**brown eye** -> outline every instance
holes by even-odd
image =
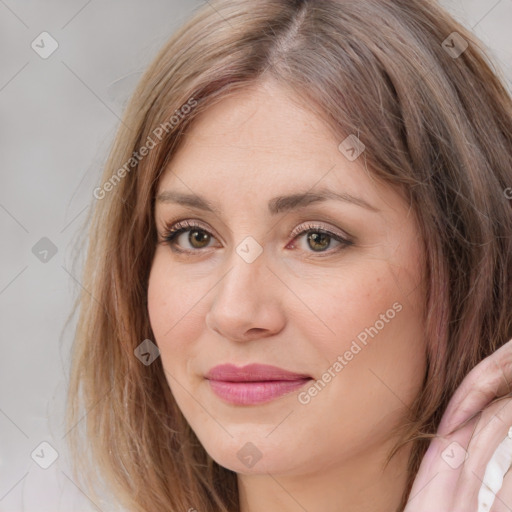
[[[312,224],[308,224],[308,225],[297,228],[292,232],[291,236],[294,237],[294,242],[303,238],[305,239],[305,246],[301,249],[306,252],[319,254],[324,253],[327,255],[337,252],[349,246],[353,245],[354,242],[345,235],[328,230],[318,225]],[[328,250],[333,244],[334,240],[334,248]]]
[[[181,222],[174,225],[172,228],[168,229],[164,236],[164,242],[168,244],[173,251],[182,252],[191,252],[208,247],[209,243],[214,237],[209,232],[198,225],[192,224],[185,222]],[[179,243],[181,236],[186,233],[188,233],[187,241]],[[186,247],[187,242],[189,244],[189,247]],[[181,244],[186,244],[183,248]]]
[[[308,233],[307,240],[309,246],[315,251],[322,251],[328,248],[331,242],[331,238],[328,234],[321,232],[311,232],[313,233]]]
[[[193,230],[189,230],[188,240],[191,246],[198,249],[205,248],[203,247],[207,246],[210,239],[211,238],[209,234],[202,230],[197,229]]]

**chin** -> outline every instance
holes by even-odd
[[[204,443],[200,440],[203,446],[213,460],[221,466],[240,474],[282,474],[293,473],[308,463],[304,458],[305,454],[296,448],[300,443],[289,436],[287,440],[278,436],[272,439],[272,434],[268,437],[269,429],[265,428],[260,433],[257,424],[251,433],[251,429],[246,425],[244,429],[245,434],[235,435],[227,440],[227,433],[226,438],[221,442],[210,437],[210,441]]]

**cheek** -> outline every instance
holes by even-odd
[[[366,328],[371,326],[379,319],[379,315],[384,313],[392,307],[395,302],[403,302],[403,295],[388,267],[387,262],[382,260],[365,260],[333,272],[328,276],[324,274],[312,279],[299,278],[294,284],[294,292],[301,301],[303,313],[295,316],[295,320],[301,317],[309,322],[304,322],[304,327],[310,323],[309,331],[316,328],[316,337],[312,333],[311,341],[318,337],[335,340],[337,345],[341,341],[351,339]],[[390,312],[392,316],[394,310]]]
[[[164,364],[169,363],[176,365],[180,360],[179,355],[192,346],[190,341],[198,337],[202,327],[200,317],[204,316],[201,310],[201,303],[208,291],[208,284],[205,279],[195,280],[193,286],[185,277],[183,272],[179,272],[168,260],[163,253],[157,251],[151,269],[148,286],[148,311],[151,327],[156,340],[155,342],[159,347]],[[175,357],[169,358],[171,352]]]
[[[367,392],[382,394],[381,403],[386,403],[388,397],[393,404],[399,397],[407,402],[411,401],[421,384],[425,366],[425,343],[423,317],[423,287],[419,286],[420,270],[398,266],[384,259],[369,259],[351,265],[349,270],[338,272],[337,277],[302,284],[295,289],[300,297],[306,297],[305,302],[315,314],[297,315],[300,325],[299,329],[314,346],[318,361],[323,361],[323,366],[316,366],[316,378],[330,380],[329,368],[337,377],[333,381],[331,392],[344,394],[343,389],[352,389],[353,407],[357,409]],[[400,268],[400,273],[394,272],[394,268]],[[394,392],[387,391],[387,386]]]

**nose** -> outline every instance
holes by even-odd
[[[210,309],[206,315],[206,324],[208,328],[214,331],[224,338],[236,341],[247,341],[259,338],[264,338],[277,334],[284,328],[285,318],[282,300],[286,294],[286,287],[269,267],[267,260],[263,253],[255,260],[249,263],[234,251],[229,270],[211,292],[213,296]]]

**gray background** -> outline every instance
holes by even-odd
[[[62,419],[73,321],[66,331],[64,324],[70,312],[70,305],[79,289],[79,267],[73,267],[73,245],[83,229],[87,211],[94,201],[92,191],[99,181],[102,166],[119,123],[124,106],[143,70],[170,35],[201,1],[153,0],[145,2],[112,0],[36,1],[0,0],[0,148],[1,152],[0,229],[2,240],[0,275],[1,350],[0,365],[0,512],[76,510],[113,510],[113,505],[103,502],[94,505],[71,479],[67,461]],[[512,81],[512,0],[443,0],[442,4],[482,39],[505,74],[509,88]],[[45,60],[30,46],[44,30],[58,42],[58,49]],[[39,444],[48,441],[60,456],[48,469],[42,469],[35,461],[50,461],[51,450]],[[47,248],[42,237],[48,238],[57,250],[56,254],[40,252]]]

